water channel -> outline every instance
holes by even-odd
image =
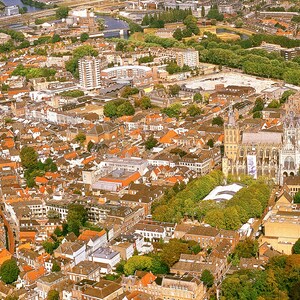
[[[245,34],[240,33],[236,31],[227,29],[225,28],[217,28],[216,31],[217,34],[224,33],[228,33],[238,35],[240,36],[242,40],[246,40],[249,39],[249,36]]]

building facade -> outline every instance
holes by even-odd
[[[13,6],[9,6],[5,7],[4,12],[4,13],[6,16],[10,16],[19,14],[19,7],[15,5]]]
[[[133,65],[129,66],[121,66],[109,68],[105,69],[101,71],[101,78],[104,80],[112,80],[118,82],[131,82],[136,85],[141,85],[148,84],[152,83],[153,75],[152,69],[149,67],[136,65]]]
[[[280,150],[279,163],[279,182],[282,186],[284,177],[297,175],[299,170],[300,164],[300,148],[299,150],[300,142],[300,120],[294,117],[293,113],[286,117],[284,122],[283,133],[283,144]]]
[[[184,65],[188,66],[193,69],[199,67],[199,55],[198,51],[191,49],[185,49],[187,50],[182,50],[177,52],[176,58],[177,64],[181,67],[185,66]]]
[[[230,109],[228,121],[224,128],[224,156],[222,160],[222,168],[225,176],[232,175],[238,175],[245,174],[250,175],[257,179],[260,176],[266,176],[273,179],[276,182],[282,181],[281,180],[279,175],[280,173],[279,169],[281,157],[280,159],[282,144],[282,132],[260,131],[242,130],[236,122],[234,116],[232,109]]]
[[[80,86],[88,90],[99,88],[100,88],[101,84],[100,74],[101,70],[101,59],[93,57],[85,57],[81,59],[80,59],[78,63],[79,70]]]

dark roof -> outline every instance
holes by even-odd
[[[284,183],[288,185],[300,185],[300,176],[288,176],[290,177],[285,177],[284,179]]]
[[[218,235],[219,232],[218,229],[211,227],[197,226],[193,226],[187,233],[187,234],[203,236],[210,236],[214,237]]]

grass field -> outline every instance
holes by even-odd
[[[134,41],[138,41],[143,42],[144,40],[144,38],[145,34],[141,32],[137,32],[133,33],[131,36],[130,34],[129,40]]]

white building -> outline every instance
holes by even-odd
[[[82,261],[86,260],[86,244],[81,244],[77,242],[71,243],[73,242],[66,242],[62,244],[54,251],[54,257],[56,258],[61,257],[65,257],[71,259],[74,263],[76,265]]]
[[[4,12],[4,13],[6,16],[10,16],[19,14],[19,10],[18,6],[14,5],[16,6],[9,6],[5,7]]]
[[[88,90],[99,88],[100,88],[101,84],[100,76],[101,68],[101,59],[93,57],[85,57],[81,59],[80,59],[78,63],[79,67],[80,86]]]
[[[198,51],[191,49],[184,49],[186,50],[181,50],[177,52],[176,60],[178,65],[181,67],[182,67],[185,65],[190,67],[191,68],[195,68],[199,67],[199,55]]]
[[[101,71],[101,78],[104,80],[114,80],[117,82],[128,82],[132,81],[135,85],[141,85],[148,84],[152,83],[153,77],[152,69],[150,67],[135,65],[131,65],[127,66],[119,66],[105,69]]]
[[[93,254],[88,257],[88,259],[92,261],[101,263],[108,264],[112,267],[113,267],[120,262],[121,258],[120,253],[112,250],[109,248],[100,248],[93,253]]]
[[[147,160],[145,160],[138,158],[110,158],[105,160],[101,163],[104,168],[108,168],[109,172],[113,171],[114,170],[124,170],[130,172],[134,172],[138,171],[141,175],[144,175],[147,170],[148,163]]]

